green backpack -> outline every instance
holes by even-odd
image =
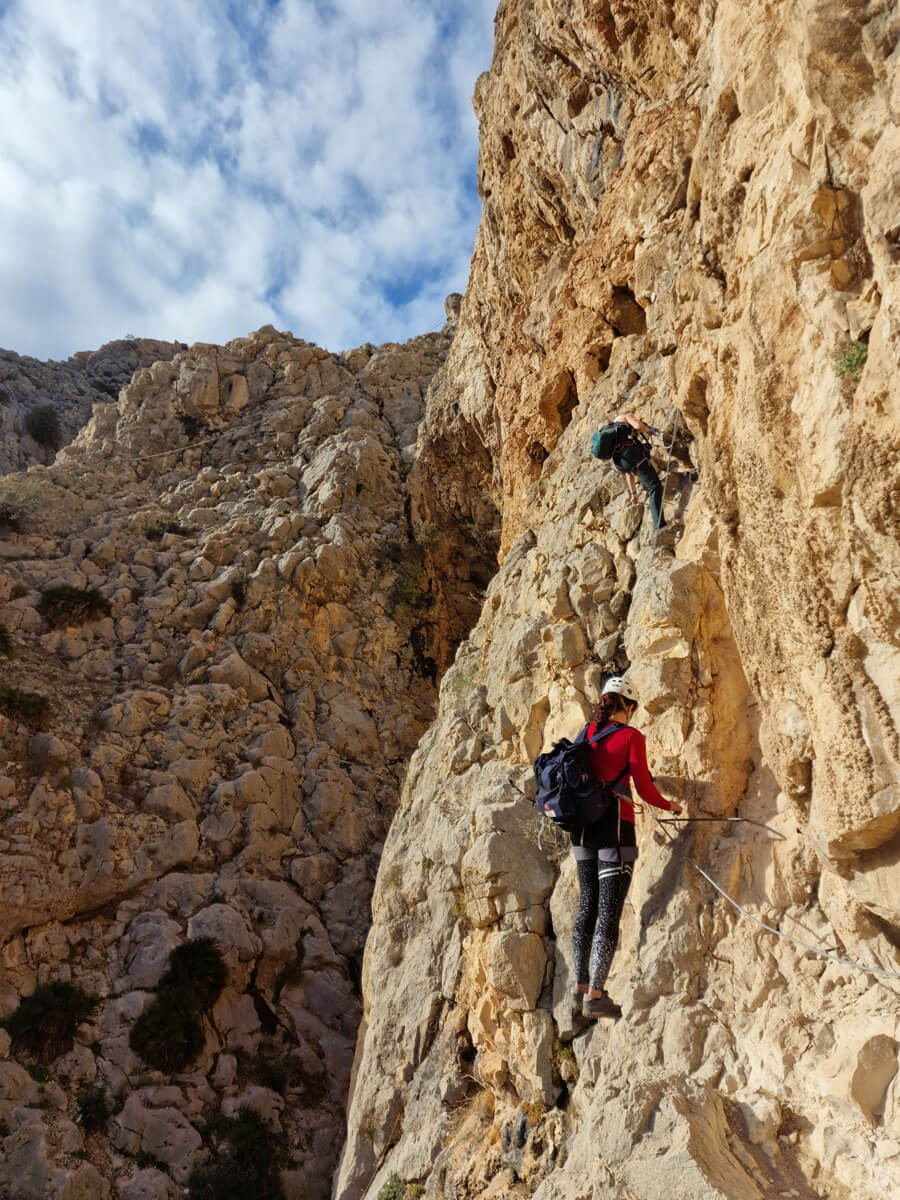
[[[591,445],[591,451],[594,457],[603,460],[611,460],[617,447],[622,429],[622,422],[610,422],[593,435]]]

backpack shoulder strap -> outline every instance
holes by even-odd
[[[587,745],[592,746],[597,744],[618,730],[625,727],[617,722],[612,722],[597,732],[589,739],[586,738],[587,730],[591,725],[586,725],[578,740],[587,740]]]
[[[613,733],[627,727],[617,722],[612,722],[588,739],[584,738],[590,725],[585,726],[578,740],[586,740],[587,746],[593,746],[604,740]],[[626,758],[626,765],[613,780],[605,781],[608,786],[613,790],[620,783],[624,776],[628,774],[629,768],[628,763]]]

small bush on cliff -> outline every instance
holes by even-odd
[[[378,1200],[404,1200],[405,1186],[399,1175],[395,1172],[393,1172],[378,1193]]]
[[[579,1070],[575,1053],[571,1045],[555,1039],[551,1055],[553,1081],[556,1086],[562,1086],[577,1082]]]
[[[230,586],[231,594],[237,609],[241,609],[244,605],[246,600],[247,585],[245,580],[238,578],[234,578],[231,582]]]
[[[49,716],[51,704],[48,698],[40,694],[25,691],[13,686],[0,686],[0,710],[12,718],[20,720],[33,728],[41,729]]]
[[[387,597],[387,613],[392,616],[399,606],[414,608],[424,603],[427,597],[427,582],[425,570],[427,550],[439,540],[439,533],[436,527],[428,522],[415,527],[411,540],[393,538],[387,541],[382,548],[377,559],[377,568],[382,571],[393,571],[395,578]]]
[[[135,1164],[139,1170],[150,1168],[161,1170],[165,1170],[165,1164],[150,1152],[140,1150],[135,1157]]]
[[[165,1073],[184,1071],[202,1052],[205,1042],[202,1017],[191,997],[174,991],[169,991],[154,998],[132,1027],[129,1040],[130,1047],[150,1066]]]
[[[108,615],[110,611],[109,601],[97,589],[79,589],[66,584],[43,591],[38,605],[38,609],[51,626],[76,625]]]
[[[455,710],[459,713],[463,712],[471,694],[478,683],[478,671],[473,667],[456,670],[452,681],[451,688]]]
[[[66,981],[57,980],[37,986],[30,996],[22,998],[16,1010],[3,1020],[0,1024],[9,1033],[14,1053],[23,1052],[45,1065],[72,1049],[76,1028],[95,1013],[100,1003],[99,998]]]
[[[280,1169],[285,1157],[284,1141],[257,1112],[245,1106],[233,1119],[217,1121],[214,1126],[214,1157],[211,1162],[193,1171],[188,1181],[188,1194],[191,1200],[266,1200],[283,1200],[284,1194],[280,1178]]]
[[[29,411],[25,419],[25,429],[35,442],[45,447],[54,448],[58,445],[61,434],[61,428],[58,413],[52,405],[39,405]]]
[[[429,522],[425,522],[416,527],[414,533],[414,539],[417,546],[426,549],[434,545],[438,542],[440,535],[437,526]]]
[[[26,515],[23,508],[17,504],[5,501],[0,503],[0,534],[21,532]]]
[[[130,1047],[150,1066],[165,1073],[182,1072],[199,1056],[204,1047],[203,1014],[212,1007],[227,982],[227,968],[220,951],[211,938],[198,938],[185,943],[171,952],[167,969],[160,982],[156,996],[132,1027],[129,1040]]]
[[[84,1086],[76,1092],[76,1098],[77,1121],[88,1133],[97,1131],[103,1128],[111,1114],[112,1110],[106,1090],[101,1084],[97,1086]]]
[[[867,360],[868,344],[859,340],[843,347],[836,352],[834,360],[835,370],[838,376],[850,389],[854,390],[860,381],[863,369]]]
[[[298,1064],[283,1048],[259,1045],[255,1058],[249,1062],[249,1070],[253,1077],[263,1086],[283,1096],[296,1078]]]
[[[14,645],[11,637],[5,625],[0,622],[0,658],[5,659],[10,659],[14,658]]]
[[[166,972],[160,980],[159,991],[174,989],[189,995],[198,1009],[205,1010],[212,1007],[227,983],[227,968],[221,953],[213,939],[208,936],[187,941],[171,951]]]

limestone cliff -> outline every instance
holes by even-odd
[[[0,478],[0,1016],[13,1017],[41,984],[72,984],[100,999],[66,1044],[0,1030],[0,1192],[30,1199],[181,1196],[193,1171],[216,1160],[230,1116],[250,1108],[282,1139],[285,1196],[314,1200],[334,1190],[337,1200],[408,1198],[880,1197],[900,1190],[900,979],[863,974],[796,944],[898,973],[898,471],[900,16],[892,3],[503,0],[497,15],[494,63],[476,87],[484,210],[466,296],[443,333],[335,356],[270,327],[221,347],[198,345],[139,370],[114,403],[104,403],[54,463]],[[628,667],[644,701],[639,716],[660,786],[694,812],[764,823],[657,827],[643,814],[639,865],[610,988],[625,1010],[619,1023],[576,1034],[569,1005],[575,877],[565,841],[540,832],[529,797],[529,763],[540,747],[579,728],[607,674]],[[154,1069],[130,1043],[165,991],[173,951],[208,936],[223,952],[228,983],[206,1012],[188,1070]],[[672,529],[654,539],[644,509],[629,505],[621,476],[588,456],[591,432],[624,405],[659,425]],[[689,858],[782,937],[761,929],[716,897]]]
[[[337,1199],[375,1198],[387,1184],[427,1197],[626,1197],[884,1196],[900,1191],[900,980],[857,972],[809,953],[786,937],[889,971],[900,972],[900,788],[898,784],[898,361],[900,357],[900,14],[890,2],[598,4],[505,0],[497,12],[494,64],[476,86],[483,216],[456,340],[434,387],[418,440],[415,509],[450,539],[501,530],[502,567],[490,583],[479,621],[442,681],[439,715],[415,753],[380,866],[363,974],[364,1007]],[[606,673],[629,665],[644,702],[639,716],[661,787],[697,813],[743,815],[770,826],[695,824],[669,841],[643,816],[638,877],[610,989],[626,1010],[620,1023],[570,1040],[572,862],[564,847],[539,838],[528,793],[528,764],[539,748],[584,721]],[[654,545],[647,515],[627,505],[621,477],[588,457],[590,433],[624,405],[663,428],[670,510],[684,521]],[[739,917],[687,863],[691,858],[782,939]]]
[[[87,426],[53,463],[0,479],[0,502],[9,521],[0,537],[0,1016],[8,1016],[42,984],[70,982],[101,1003],[64,1050],[0,1031],[0,1195],[34,1198],[181,1196],[192,1170],[210,1159],[217,1121],[249,1106],[284,1136],[286,1194],[306,1199],[327,1195],[343,1136],[344,1106],[359,1015],[361,961],[373,881],[406,761],[433,715],[437,624],[429,622],[432,529],[411,519],[405,482],[428,382],[447,354],[452,326],[445,332],[337,356],[270,328],[220,347],[199,345],[137,372],[116,403],[97,404]],[[137,1020],[149,1009],[174,947],[211,937],[225,957],[228,983],[203,1022],[204,1043],[183,1069],[155,1069],[129,1044]],[[466,576],[443,571],[442,590],[465,608]],[[85,1117],[86,1096],[94,1101],[94,1125]]]
[[[186,346],[152,339],[131,338],[109,342],[96,351],[80,352],[61,362],[45,362],[0,349],[0,474],[22,470],[35,463],[50,463],[61,445],[68,443],[89,417],[93,403],[113,400],[131,378],[135,370],[172,357]],[[55,417],[35,425],[31,424],[42,411],[51,410]]]

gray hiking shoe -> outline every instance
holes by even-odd
[[[590,1018],[607,1018],[618,1019],[622,1013],[622,1009],[605,992],[602,997],[586,996],[583,1006],[584,1016]]]
[[[560,1038],[565,1041],[578,1036],[586,1031],[590,1024],[589,1019],[583,1014],[583,1002],[588,998],[586,994],[579,993],[572,997],[571,1018],[570,1017],[571,1030],[569,1038]]]

